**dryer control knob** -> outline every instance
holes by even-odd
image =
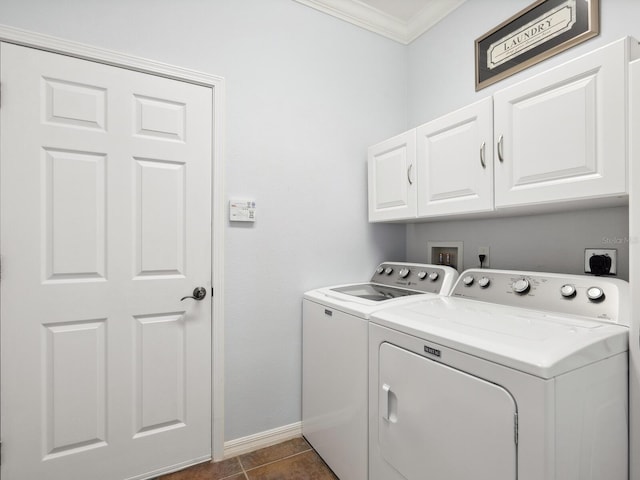
[[[599,287],[591,287],[587,289],[587,296],[591,301],[598,302],[604,300],[605,296],[604,291]]]
[[[417,274],[418,278],[421,280],[425,279],[427,275],[427,272],[425,271],[419,271]]]
[[[518,280],[513,283],[513,289],[516,293],[520,294],[524,294],[528,292],[530,288],[530,284],[528,280],[525,278],[523,278]]]
[[[377,274],[381,274],[384,273],[385,269],[385,267],[381,265],[377,267],[376,272]]]
[[[466,275],[462,280],[465,286],[470,286],[472,285],[474,281],[474,277],[471,275]]]
[[[432,272],[431,272],[428,276],[431,281],[436,281],[439,277],[439,276],[438,272],[434,272],[436,271]]]
[[[479,286],[482,288],[487,288],[490,284],[490,279],[487,277],[482,277],[478,282]]]
[[[384,271],[385,274],[387,275],[391,275],[393,272],[393,268],[391,267],[386,267]]]
[[[568,284],[566,284],[561,287],[560,291],[562,296],[566,298],[571,298],[575,296],[576,294],[576,289],[574,285]]]
[[[409,275],[410,271],[409,268],[404,267],[398,273],[401,278],[405,278]]]

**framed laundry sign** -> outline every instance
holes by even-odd
[[[513,16],[475,41],[476,77],[475,81],[476,91],[494,83],[599,34],[599,0],[539,0]]]

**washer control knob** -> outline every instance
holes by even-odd
[[[474,281],[474,277],[471,275],[466,275],[462,280],[465,286],[470,286],[472,285]]]
[[[575,296],[576,294],[576,289],[574,285],[568,284],[566,284],[561,287],[560,291],[562,296],[566,298],[571,298]]]
[[[604,291],[599,287],[591,287],[587,289],[587,296],[591,301],[598,302],[604,300],[605,296]]]
[[[436,271],[432,272],[431,272],[428,276],[431,281],[436,281],[439,277],[439,276],[438,272],[434,272]]]
[[[529,281],[525,278],[521,278],[513,283],[513,289],[516,293],[521,294],[525,294],[529,291],[530,287],[530,285]]]
[[[427,274],[427,272],[425,271],[419,271],[417,274],[417,275],[420,280],[424,280],[426,278]]]
[[[387,275],[391,275],[393,272],[393,268],[391,267],[386,267],[384,271],[385,274]]]
[[[381,265],[377,267],[376,272],[377,274],[381,274],[384,273],[385,269],[385,267]]]
[[[478,284],[481,288],[487,288],[490,284],[490,279],[487,277],[481,277],[483,278],[479,279]]]
[[[403,267],[398,273],[401,278],[405,278],[409,275],[410,271],[409,268]]]

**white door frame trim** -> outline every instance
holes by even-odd
[[[224,456],[224,229],[225,208],[224,203],[224,132],[225,80],[221,77],[88,45],[16,28],[0,24],[0,41],[34,48],[127,69],[200,85],[211,88],[213,92],[213,104],[212,187],[212,284],[214,294],[212,300],[212,456],[214,460],[221,460]]]

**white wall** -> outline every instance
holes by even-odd
[[[492,94],[497,90],[630,34],[640,40],[640,0],[600,0],[601,34],[596,37],[480,91],[475,93],[474,72],[474,40],[530,4],[532,0],[468,0],[464,4],[409,46],[408,128],[416,126]],[[609,248],[608,238],[623,239],[617,245],[622,265],[620,278],[628,279],[628,209],[621,208],[515,218],[487,219],[480,222],[470,221],[441,222],[409,226],[407,232],[408,261],[425,260],[427,240],[463,241],[465,245],[465,265],[476,266],[478,244],[486,244],[492,248],[492,267],[556,271],[570,273],[580,273],[583,263],[583,248]]]
[[[369,278],[373,264],[384,259],[401,260],[405,257],[405,226],[366,224],[366,146],[406,129],[407,48],[289,0],[1,0],[0,23],[223,76],[227,80],[226,141],[226,188],[228,196],[248,196],[258,201],[257,222],[249,226],[227,225],[225,250],[226,366],[226,441],[299,421],[301,393],[301,295],[305,290],[319,286]]]

